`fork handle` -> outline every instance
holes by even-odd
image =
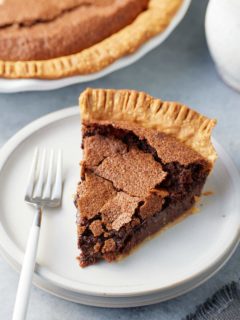
[[[41,223],[42,213],[42,207],[37,207],[34,219],[29,236],[27,243],[27,245],[20,276],[15,303],[13,315],[12,320],[25,320],[28,305],[31,286],[33,274],[35,266],[36,255],[37,251],[39,236]]]

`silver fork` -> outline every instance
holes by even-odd
[[[25,196],[25,201],[35,207],[35,215],[28,239],[27,245],[22,267],[15,303],[13,316],[12,320],[24,320],[26,316],[30,293],[32,278],[34,270],[38,244],[42,215],[42,211],[44,207],[57,207],[61,205],[62,191],[62,152],[59,150],[57,155],[56,170],[54,170],[54,158],[55,158],[53,150],[50,151],[48,165],[47,175],[45,179],[46,159],[47,157],[46,150],[43,150],[40,161],[38,148],[34,153],[34,154]],[[37,177],[38,168],[39,166],[39,173]],[[54,171],[56,171],[55,178],[54,177]]]

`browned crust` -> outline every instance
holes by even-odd
[[[175,102],[169,102],[156,99],[145,93],[132,90],[95,89],[94,89],[86,89],[80,96],[80,105],[82,120],[87,121],[93,121],[108,120],[114,123],[114,121],[123,121],[137,124],[146,128],[150,128],[173,136],[197,152],[210,163],[210,169],[216,160],[217,156],[211,141],[211,136],[212,130],[216,123],[216,120],[208,118],[189,108],[185,105]]]
[[[101,70],[120,58],[135,51],[150,38],[163,31],[168,25],[182,4],[182,0],[150,0],[148,9],[142,13],[135,19],[133,23],[108,38],[93,46],[78,53],[58,58],[48,60],[30,61],[20,61],[16,62],[8,61],[0,61],[0,77],[11,78],[28,78],[55,79],[75,75],[82,75],[97,72]]]

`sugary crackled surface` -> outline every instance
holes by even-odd
[[[140,217],[143,219],[145,219],[151,215],[153,215],[161,210],[163,202],[164,197],[167,196],[167,193],[155,192],[151,192],[145,199],[144,204],[140,207],[139,212]]]
[[[204,161],[204,158],[197,152],[172,136],[164,133],[150,128],[145,128],[131,122],[117,121],[109,122],[111,121],[99,121],[95,123],[85,121],[86,125],[94,126],[95,125],[108,126],[112,126],[116,129],[122,129],[126,131],[134,134],[142,141],[146,141],[151,147],[155,149],[159,158],[166,164],[172,162],[178,162],[183,165],[187,165],[193,163],[197,161]],[[117,147],[114,144],[111,148],[112,149]],[[107,145],[102,147],[104,148],[108,148]],[[93,141],[89,141],[89,146],[91,142]]]
[[[112,183],[104,179],[93,174],[85,173],[85,180],[79,185],[77,193],[80,198],[78,201],[78,207],[81,213],[81,217],[86,217],[89,219],[93,218],[101,209],[106,202],[111,198],[116,195],[116,191],[113,187]]]
[[[131,221],[134,213],[137,208],[139,203],[141,199],[140,198],[131,196],[126,193],[122,192],[118,192],[116,196],[106,203],[102,208],[100,212],[102,213],[102,220],[103,222],[106,226],[108,230],[114,229],[115,230],[119,230],[121,226]]]
[[[178,140],[174,137],[165,133],[149,128],[148,129],[143,127],[138,126],[137,124],[125,122],[114,122],[114,127],[121,128],[131,131],[137,135],[142,140],[146,139],[149,145],[153,147],[157,152],[158,157],[164,162],[162,163],[178,162],[183,165],[187,165],[193,163],[197,161],[203,160],[203,158],[200,154],[189,147],[182,142]]]
[[[132,219],[137,223],[137,219],[133,219],[134,213],[138,210],[141,218],[144,219],[162,209],[163,199],[167,194],[160,190],[155,190],[155,186],[165,179],[166,174],[163,170],[161,164],[155,161],[152,155],[144,152],[134,147],[129,147],[118,139],[106,137],[99,135],[89,137],[85,137],[83,142],[84,150],[84,175],[84,179],[78,188],[78,195],[77,204],[82,218],[93,219],[97,214],[101,213],[101,220],[97,219],[90,224],[90,229],[95,236],[100,236],[104,231],[103,224],[107,230],[118,230],[125,224],[129,223]]]
[[[112,181],[115,188],[123,191],[133,196],[144,197],[148,195],[150,190],[158,184],[163,181],[167,174],[163,170],[161,164],[155,161],[152,155],[143,152],[136,148],[131,148],[127,153],[123,154],[116,154],[115,156],[106,158],[97,168],[95,171],[97,174],[106,179]]]
[[[20,1],[16,0],[0,0],[0,27],[8,26],[14,23],[17,24],[21,24],[21,26],[30,26],[38,22],[50,21],[62,14],[65,10],[70,10],[82,5],[87,6],[104,7],[108,6],[115,1],[109,0],[43,0],[39,1],[31,0]]]
[[[115,32],[111,35],[107,32],[111,24],[119,22],[119,16],[109,19],[105,24],[105,40],[96,39],[94,46],[88,43],[88,47],[81,51],[75,51],[71,48],[76,46],[76,42],[71,43],[74,31],[78,37],[80,33],[75,31],[75,25],[79,19],[77,10],[70,11],[69,15],[76,15],[73,20],[71,16],[67,24],[73,29],[66,33],[66,28],[61,26],[61,16],[55,21],[49,21],[49,24],[57,24],[56,30],[65,29],[59,34],[62,35],[65,31],[65,40],[63,43],[68,50],[72,50],[77,53],[67,55],[60,52],[59,37],[54,36],[50,37],[54,50],[48,50],[46,45],[46,52],[51,55],[55,49],[59,58],[50,58],[46,60],[40,59],[29,59],[25,55],[25,62],[18,58],[16,62],[5,58],[0,60],[0,76],[7,78],[33,78],[54,79],[79,74],[87,74],[99,71],[123,56],[133,53],[144,43],[149,39],[159,33],[165,30],[182,4],[182,0],[148,0],[122,0],[117,2],[120,6],[125,3],[129,5],[120,13],[121,19],[129,18],[125,22],[125,27],[121,26],[118,32],[115,25]],[[17,47],[19,37],[15,37],[16,43],[8,41],[4,38],[2,42],[2,47],[6,49],[6,43],[11,46],[10,54],[16,54]],[[31,50],[33,46],[37,54],[41,54],[43,48],[39,48],[38,43],[31,42]],[[99,19],[93,18],[94,23],[89,23],[89,28],[96,26],[97,29],[102,29],[98,25]],[[33,51],[27,49],[28,45],[24,45],[25,54]],[[138,10],[132,10],[133,5],[138,7]],[[80,16],[85,17],[89,10]],[[78,45],[83,43],[83,41],[78,41]],[[62,10],[60,6],[56,12]],[[39,26],[33,26],[33,30]],[[147,3],[147,10],[140,12],[146,8]],[[15,0],[6,0],[10,2]],[[96,31],[93,35],[97,35]],[[86,33],[89,34],[86,28]]]
[[[96,166],[103,160],[107,157],[111,156],[117,153],[122,154],[126,152],[127,152],[127,148],[126,144],[125,144],[119,140],[109,137],[105,137],[97,135],[94,136],[86,137],[83,142],[84,146],[84,160],[86,165],[89,166]]]
[[[102,123],[106,121],[121,126],[129,127],[136,124],[142,128],[149,129],[172,136],[185,145],[196,152],[209,162],[209,167],[212,168],[215,162],[217,155],[211,141],[211,133],[216,123],[216,119],[211,119],[203,115],[181,103],[161,100],[153,97],[144,92],[140,92],[135,90],[95,89],[87,88],[80,96],[80,108],[83,121]],[[188,150],[188,157],[190,158],[195,155]],[[187,160],[185,155],[183,161]]]
[[[0,59],[7,61],[45,60],[68,55],[81,51],[103,40],[131,23],[139,13],[146,9],[148,0],[106,0],[102,1],[84,0],[61,0],[39,1],[27,0],[23,1],[15,0],[7,0],[0,7]]]

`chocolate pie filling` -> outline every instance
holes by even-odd
[[[76,53],[88,48],[110,36],[133,22],[136,17],[148,7],[148,0],[48,0],[40,1],[30,0],[26,1],[12,0],[5,0],[0,7],[0,59],[6,61],[44,60],[68,55]]]
[[[195,197],[200,195],[203,186],[210,170],[209,163],[201,155],[172,136],[151,129],[147,129],[124,122],[117,122],[111,123],[106,121],[90,122],[84,121],[83,126],[83,141],[84,157],[82,162],[81,171],[82,181],[79,185],[75,201],[76,208],[82,213],[77,215],[78,235],[78,246],[81,251],[79,259],[82,268],[96,262],[101,259],[105,259],[110,262],[128,253],[139,243],[185,213],[195,203]]]

